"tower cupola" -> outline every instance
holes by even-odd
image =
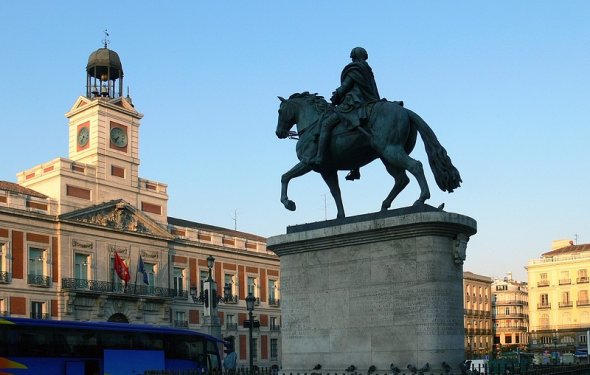
[[[104,47],[97,50],[91,53],[88,59],[88,63],[86,68],[87,76],[87,91],[86,96],[89,98],[101,97],[112,98],[117,98],[123,96],[123,71],[121,62],[118,53],[107,48],[108,41],[105,37]]]

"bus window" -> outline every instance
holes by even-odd
[[[100,332],[101,343],[102,349],[132,349],[132,338],[133,338],[131,333],[115,332]]]

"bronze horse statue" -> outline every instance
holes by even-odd
[[[343,121],[334,128],[327,152],[323,162],[319,165],[314,164],[314,159],[317,153],[319,131],[322,118],[336,109],[321,96],[305,92],[291,95],[289,99],[279,98],[281,102],[279,110],[276,134],[281,139],[298,135],[296,153],[300,162],[282,176],[281,202],[289,210],[294,211],[296,207],[295,202],[289,199],[287,193],[290,180],[312,171],[319,172],[329,188],[337,206],[337,219],[345,216],[338,180],[337,171],[359,168],[379,158],[395,181],[393,188],[381,205],[381,211],[386,211],[398,195],[409,183],[408,170],[416,179],[420,188],[420,194],[414,205],[422,204],[431,197],[421,162],[409,156],[415,145],[418,132],[424,143],[429,162],[437,184],[442,191],[453,192],[462,182],[459,172],[452,163],[450,158],[432,130],[420,116],[396,103],[383,100],[369,104],[367,123],[352,129]],[[297,133],[290,130],[297,123]]]

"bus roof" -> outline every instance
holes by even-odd
[[[0,319],[0,325],[5,324],[11,324],[41,327],[45,327],[89,329],[134,332],[187,335],[199,336],[222,343],[225,341],[215,337],[204,333],[192,330],[175,328],[146,324],[123,323],[90,321],[47,320],[41,319],[36,319],[9,317],[4,317]]]

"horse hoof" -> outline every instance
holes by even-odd
[[[296,203],[290,200],[285,204],[285,208],[291,211],[295,211],[296,209]]]
[[[414,202],[413,206],[418,206],[426,204],[423,202],[425,201],[419,200],[418,200]]]

